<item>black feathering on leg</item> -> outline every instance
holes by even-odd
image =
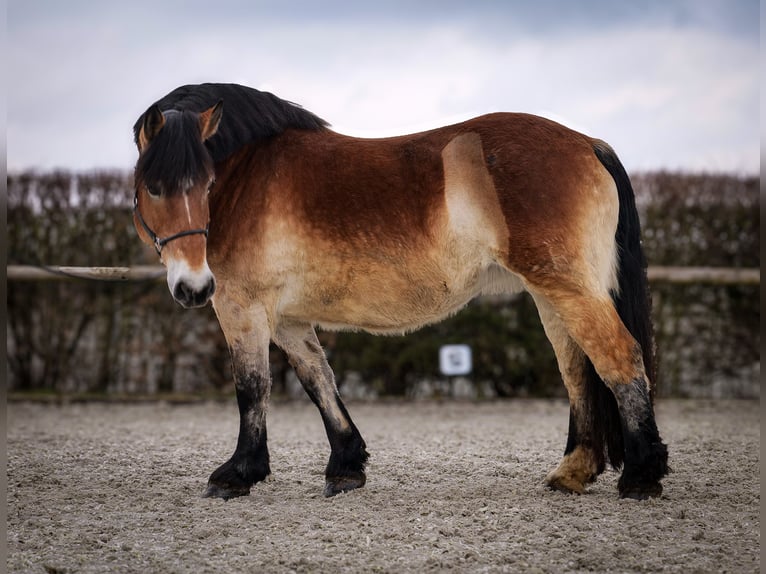
[[[598,375],[591,361],[586,358],[583,368],[583,395],[576,412],[570,405],[569,429],[565,455],[573,451],[578,445],[592,449],[596,462],[598,475],[604,471],[607,460],[613,468],[618,469],[622,466],[624,453],[622,427],[617,403],[612,392]]]
[[[661,440],[654,416],[650,394],[645,379],[638,379],[629,384],[615,385],[613,390],[621,411],[625,451],[625,465],[617,486],[622,497],[640,499],[659,496],[662,492],[661,479],[669,472],[667,447]]]
[[[330,458],[325,470],[325,480],[324,496],[332,496],[362,487],[366,484],[365,465],[368,458],[365,442],[346,409],[336,386],[332,369],[311,325],[299,324],[285,324],[277,331],[275,342],[286,352],[288,359],[304,389],[319,411],[326,431],[331,450]]]
[[[325,472],[326,481],[324,495],[328,497],[364,486],[366,482],[365,466],[369,457],[365,442],[356,428],[352,423],[349,431],[337,433],[328,430],[328,437],[330,437],[331,453]]]
[[[249,495],[251,485],[264,480],[270,475],[270,464],[265,428],[254,444],[241,448],[239,443],[236,451],[228,461],[219,467],[212,473],[204,496],[228,499],[236,497]]]
[[[204,496],[228,499],[249,494],[252,485],[265,479],[270,473],[270,461],[267,443],[267,434],[265,416],[265,406],[268,395],[270,382],[268,378],[253,372],[246,372],[235,363],[236,392],[240,416],[240,426],[237,445],[234,453],[229,460],[215,470],[211,475]]]

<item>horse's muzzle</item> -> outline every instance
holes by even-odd
[[[201,286],[193,286],[189,283],[183,280],[179,280],[173,289],[172,294],[176,301],[185,308],[193,308],[205,306],[213,295],[215,291],[216,285],[214,277],[211,275],[208,281]]]
[[[168,287],[174,299],[185,308],[193,308],[205,306],[214,294],[216,287],[216,279],[206,263],[192,268],[183,259],[168,259],[166,263],[168,271],[167,276]]]

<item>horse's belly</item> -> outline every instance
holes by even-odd
[[[488,264],[463,268],[460,273],[448,273],[445,269],[424,264],[413,266],[394,266],[376,269],[360,264],[334,277],[324,275],[324,280],[309,282],[292,288],[288,285],[281,302],[280,313],[283,317],[304,321],[332,330],[363,330],[375,333],[400,333],[413,330],[427,324],[437,322],[459,310],[473,298],[481,293],[518,291],[521,287],[520,279],[488,262]]]

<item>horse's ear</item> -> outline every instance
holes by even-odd
[[[223,100],[219,100],[214,106],[202,112],[199,117],[201,136],[204,142],[215,134],[219,126],[222,117],[223,109]]]
[[[165,123],[165,118],[158,106],[155,104],[148,109],[144,116],[140,131],[138,140],[139,146],[139,150],[143,151],[157,135],[163,127]]]

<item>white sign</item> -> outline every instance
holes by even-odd
[[[440,348],[439,355],[439,362],[440,370],[443,375],[449,376],[466,375],[470,373],[472,369],[472,354],[471,349],[468,345],[461,344],[457,345],[445,345]]]

